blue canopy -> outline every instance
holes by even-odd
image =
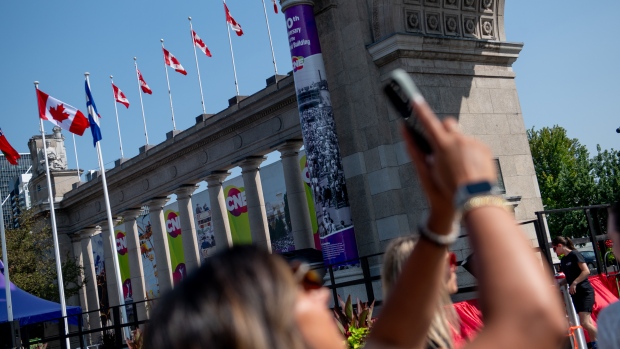
[[[47,321],[56,321],[62,317],[61,308],[60,304],[39,298],[19,288],[10,282],[13,316],[14,320],[18,320],[21,326],[29,324]],[[5,285],[4,268],[0,260],[0,323],[7,322],[8,320],[6,294]],[[80,306],[67,306],[67,315],[78,315],[82,313]],[[77,316],[70,316],[68,322],[77,326]]]

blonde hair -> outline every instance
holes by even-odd
[[[437,303],[435,314],[427,334],[427,342],[430,347],[436,347],[449,349],[454,348],[453,337],[453,331],[459,332],[458,327],[458,319],[448,292],[446,288],[442,287],[440,291],[440,298]],[[394,238],[387,247],[384,256],[382,270],[382,281],[384,298],[387,298],[391,290],[401,273],[403,267],[415,245],[417,238],[411,236]]]

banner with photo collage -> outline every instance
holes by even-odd
[[[325,264],[357,264],[358,255],[339,146],[330,94],[312,5],[306,4],[297,4],[284,9],[286,23],[288,34],[302,135],[307,158],[307,174],[315,205],[319,236]]]

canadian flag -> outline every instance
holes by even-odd
[[[137,72],[140,86],[143,92],[147,94],[152,94],[152,90],[150,88],[147,84],[142,75],[140,71],[137,68]]]
[[[41,91],[42,90],[37,90],[38,105],[40,118],[48,121],[57,126],[70,132],[81,136],[90,125],[88,120],[83,113],[74,107],[56,99]]]
[[[165,63],[165,64],[169,66],[175,70],[176,71],[184,75],[187,75],[187,73],[176,57],[169,52],[169,51],[162,47],[164,55]]]
[[[197,35],[195,31],[192,30],[192,36],[195,47],[196,45],[207,57],[212,57],[212,55],[210,51],[202,39]]]
[[[226,20],[228,24],[229,23],[231,28],[236,32],[237,36],[241,36],[244,34],[242,29],[241,27],[231,15],[226,3],[224,3],[224,7],[226,16]]]
[[[277,0],[272,0],[274,9],[274,11],[277,15],[278,13]]]
[[[115,101],[126,106],[127,109],[129,107],[129,103],[126,97],[122,91],[115,85],[112,82],[112,85]]]

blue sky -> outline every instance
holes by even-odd
[[[153,91],[153,95],[143,95],[150,144],[161,143],[172,126],[160,40],[165,39],[166,48],[178,58],[188,72],[186,77],[169,69],[170,81],[177,129],[188,129],[202,111],[195,64],[187,17],[192,16],[194,29],[210,48],[214,58],[198,55],[207,112],[214,113],[227,108],[227,99],[236,95],[222,3],[218,1],[86,1],[64,0],[60,1],[4,1],[0,6],[0,42],[2,46],[0,92],[4,102],[0,112],[0,126],[17,151],[26,152],[28,139],[38,133],[38,118],[33,80],[40,80],[40,89],[52,96],[85,111],[84,72],[90,72],[92,92],[102,118],[103,154],[107,169],[120,155],[113,99],[109,76],[113,74],[115,84],[123,90],[131,104],[129,109],[118,106],[125,157],[134,157],[145,142],[133,58],[137,57],[140,70]],[[620,135],[614,132],[619,125],[620,70],[616,61],[620,54],[619,44],[620,22],[616,18],[620,5],[617,0],[604,0],[591,5],[575,0],[555,1],[507,0],[505,15],[507,39],[526,44],[514,67],[520,100],[527,128],[559,124],[567,129],[569,136],[577,138],[594,153],[597,143],[604,148],[619,148]],[[265,79],[274,74],[261,0],[228,0],[228,4],[232,14],[242,26],[246,35],[232,38],[241,94],[252,94],[265,87]],[[286,73],[291,69],[283,14],[273,14],[270,0],[266,0],[279,72]],[[80,167],[86,170],[97,168],[96,154],[89,131],[82,137],[76,137]],[[71,136],[65,131],[70,168],[76,168]],[[52,131],[49,122],[45,130]]]

